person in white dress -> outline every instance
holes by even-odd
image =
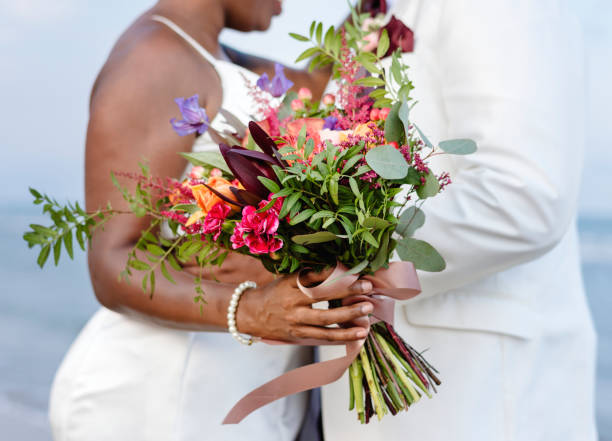
[[[560,0],[395,0],[390,11],[414,31],[414,52],[403,55],[415,87],[413,94],[418,103],[411,112],[411,118],[432,141],[455,138],[470,138],[478,142],[478,153],[463,157],[443,157],[432,167],[435,172],[450,171],[453,182],[441,195],[423,204],[427,221],[414,237],[431,242],[446,259],[447,268],[439,273],[419,273],[422,294],[396,307],[396,330],[417,350],[426,350],[427,359],[439,369],[442,384],[431,400],[425,397],[406,412],[361,426],[354,413],[347,411],[348,383],[346,377],[322,389],[325,441],[596,441],[597,435],[594,413],[595,335],[583,288],[576,225],[576,212],[584,146],[584,83],[581,33],[576,20]],[[341,350],[330,346],[321,349],[322,359],[338,356]]]
[[[363,338],[364,328],[328,329],[324,325],[348,321],[372,311],[369,301],[331,311],[311,310],[311,301],[297,289],[295,275],[274,280],[255,259],[230,256],[226,265],[214,274],[219,282],[203,281],[206,302],[202,315],[194,300],[193,278],[187,273],[174,273],[175,286],[159,275],[153,299],[143,293],[137,280],[129,284],[117,280],[131,249],[149,220],[127,215],[116,217],[95,233],[88,256],[93,289],[103,308],[91,319],[66,356],[53,383],[50,404],[50,418],[55,441],[150,441],[237,440],[294,441],[306,412],[306,395],[291,396],[260,409],[239,425],[221,426],[224,415],[241,396],[268,380],[310,360],[312,349],[298,346],[239,345],[227,332],[227,309],[233,291],[240,281],[254,280],[260,287],[247,290],[240,301],[237,313],[237,330],[254,336],[289,341],[302,337],[346,341]],[[220,107],[231,112],[247,123],[251,110],[244,78],[254,83],[258,75],[232,63],[219,44],[218,35],[225,26],[243,31],[264,30],[281,8],[280,0],[160,0],[152,9],[136,20],[118,40],[93,87],[86,145],[86,204],[91,211],[110,202],[118,210],[126,205],[110,181],[110,171],[136,171],[139,162],[147,159],[152,175],[180,177],[187,165],[177,152],[218,148],[210,135],[179,137],[173,132],[168,120],[179,113],[173,99],[197,94],[214,128],[223,130],[223,119],[217,115]],[[287,75],[299,86],[309,86],[315,95],[322,93],[329,74],[313,75],[291,70]],[[360,280],[337,297],[369,292],[372,284]],[[311,282],[323,280],[326,273],[306,275]],[[262,63],[258,74],[271,67],[271,63]]]

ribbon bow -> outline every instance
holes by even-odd
[[[365,342],[365,339],[346,343],[346,355],[335,359],[311,364],[292,370],[264,384],[243,397],[230,411],[224,419],[223,424],[236,424],[257,409],[278,399],[297,393],[320,387],[332,383],[340,378],[356,358]],[[375,305],[371,316],[361,324],[369,330],[370,325],[380,320],[393,324],[394,300],[406,300],[420,294],[420,286],[414,265],[410,262],[392,262],[387,269],[380,269],[373,275],[369,275],[362,277],[372,283],[374,294],[366,296],[353,296],[345,299],[345,305],[366,299]],[[326,281],[317,287],[307,288],[298,283],[299,289],[314,300],[328,299],[331,292],[346,288],[355,282],[360,276],[347,274],[347,268],[339,263]],[[324,345],[330,342],[310,339],[299,341],[291,344],[312,345]],[[286,344],[283,342],[264,340],[267,344]]]

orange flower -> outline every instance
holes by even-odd
[[[226,203],[208,188],[201,184],[190,187],[197,204],[205,215],[211,210],[214,205],[220,202]],[[207,180],[207,185],[228,198],[236,202],[236,198],[230,189],[233,186],[230,182],[223,178],[218,176],[213,176]],[[236,211],[237,207],[228,203],[233,211]]]

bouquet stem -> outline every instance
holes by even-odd
[[[364,345],[361,349],[359,356],[353,362],[349,368],[350,394],[349,410],[356,410],[358,418],[362,424],[367,424],[372,416],[376,414],[378,421],[389,412],[394,415],[401,410],[408,410],[409,406],[417,402],[424,394],[431,398],[431,390],[435,391],[434,383],[439,386],[440,382],[433,372],[437,372],[421,355],[404,341],[389,323],[380,322],[373,325]]]

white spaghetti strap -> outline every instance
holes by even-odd
[[[216,68],[218,60],[214,57],[205,49],[193,38],[175,23],[165,17],[158,15],[152,15],[152,20],[159,22],[165,25],[186,41],[190,45],[208,61]]]

